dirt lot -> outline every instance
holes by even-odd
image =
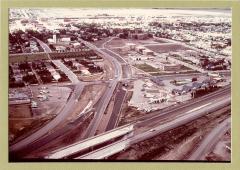
[[[55,117],[62,108],[67,100],[71,91],[71,89],[67,87],[59,87],[51,85],[47,85],[47,86],[31,86],[29,87],[32,93],[32,101],[38,102],[37,103],[38,107],[30,109],[32,113],[33,117],[21,118],[9,118],[9,138],[10,142],[13,142],[14,140],[18,140],[31,133],[41,127],[49,121]],[[38,98],[39,95],[42,87],[46,88],[48,89],[45,89],[46,94],[43,94],[49,97],[46,101],[41,101],[41,98]],[[17,115],[22,115],[24,110],[19,110],[16,109],[11,111],[20,111],[13,114]]]
[[[100,98],[102,91],[107,87],[104,85],[90,85],[85,87],[78,101],[78,105],[77,106],[72,113],[67,119],[65,119],[67,120],[53,130],[51,134],[54,135],[55,133],[59,133],[64,130],[61,129],[70,129],[65,133],[61,133],[57,139],[50,142],[27,156],[30,157],[38,157],[49,152],[49,151],[54,150],[60,147],[71,144],[81,139],[81,138],[88,126],[90,122],[93,117],[93,114],[84,116],[83,120],[78,121],[78,116],[89,103],[91,101],[92,101],[92,105]],[[80,123],[75,123],[76,121]]]
[[[64,84],[57,84],[55,85],[35,86],[31,86],[31,88],[33,95],[33,101],[37,102],[38,106],[37,108],[33,108],[33,115],[37,116],[51,114],[57,114],[62,108],[66,102],[71,92],[71,90],[69,87],[65,87]],[[48,98],[45,100],[43,100],[43,98],[39,96],[45,96]],[[48,89],[43,90],[43,92],[41,88],[46,88]]]
[[[109,158],[109,159],[126,160],[183,160],[187,159],[189,155],[192,151],[195,146],[202,140],[205,135],[209,132],[220,122],[228,117],[230,113],[230,107],[226,107],[222,109],[213,113],[207,115],[197,120],[191,122],[183,126],[174,129],[159,135],[153,138],[144,141],[134,145],[125,151],[124,151]]]
[[[17,118],[9,119],[9,143],[16,142],[14,141],[20,140],[26,136],[27,136],[41,127],[51,120],[56,116],[54,115],[45,115],[47,116],[32,118],[23,118],[25,119]]]
[[[78,100],[77,105],[72,112],[71,115],[68,116],[65,122],[62,123],[62,124],[55,128],[55,130],[57,130],[63,128],[70,122],[74,121],[78,116],[85,108],[91,101],[92,103],[90,107],[92,107],[95,102],[99,99],[102,93],[106,87],[106,85],[101,84],[99,85],[91,85],[85,86],[84,90],[83,90],[82,94]]]
[[[132,97],[133,93],[133,91],[128,91],[127,95],[125,99],[126,102],[123,105],[123,107],[120,118],[118,125],[119,126],[121,126],[128,123],[132,122],[137,119],[137,118],[146,114],[145,112],[137,110],[135,107],[129,107],[128,104],[128,100],[129,102]],[[129,89],[133,87],[131,84],[130,84],[128,88]]]

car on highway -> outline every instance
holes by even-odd
[[[151,129],[148,131],[152,132],[156,131],[156,129]]]

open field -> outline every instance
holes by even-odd
[[[160,53],[165,53],[174,52],[182,50],[187,50],[191,49],[183,46],[184,45],[176,44],[162,44],[158,45],[155,45],[147,46],[147,48],[155,52]]]
[[[140,69],[146,72],[160,72],[160,70],[149,65],[145,63],[143,64],[133,65],[136,67],[139,69]]]

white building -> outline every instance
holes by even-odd
[[[137,52],[142,53],[143,51],[143,50],[147,49],[145,47],[141,46],[137,46],[136,49]]]
[[[56,45],[57,42],[57,39],[56,34],[53,34],[53,41]]]
[[[63,42],[67,42],[68,44],[71,40],[70,37],[64,37],[66,38],[61,38],[62,43]]]
[[[126,46],[128,50],[135,50],[136,46],[136,44],[132,43],[126,43]]]
[[[152,55],[153,57],[154,53],[154,52],[148,49],[144,49],[146,50],[143,50],[143,54],[146,55]]]

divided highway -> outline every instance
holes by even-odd
[[[231,101],[230,97],[231,93],[230,85],[211,94],[202,97],[197,100],[190,101],[163,111],[157,111],[152,114],[142,117],[136,122],[134,124],[133,136],[128,136],[96,150],[76,158],[74,159],[103,159],[126,149],[132,145],[148,139],[167,131],[183,125],[201,117],[207,114],[215,111],[225,106],[230,105]],[[85,45],[101,54],[106,59],[110,61],[115,66],[114,79],[110,81],[107,89],[97,103],[94,116],[84,136],[85,140],[84,141],[86,145],[90,140],[94,141],[96,145],[101,142],[97,140],[99,136],[93,137],[96,133],[103,116],[112,97],[119,81],[122,80],[123,76],[122,64],[126,64],[126,61],[117,54],[112,51],[105,48],[105,44],[103,45],[103,49],[98,48],[91,43],[81,40]],[[82,83],[78,80],[77,76],[58,60],[54,60],[53,63],[63,71],[75,85],[75,87],[68,101],[65,106],[55,118],[43,127],[24,139],[10,146],[10,153],[13,154],[30,147],[38,140],[46,135],[53,129],[66,119],[76,106],[76,102],[79,98],[83,90],[86,83]],[[111,130],[111,133],[117,132],[120,128],[112,129],[114,128],[126,94],[126,91],[119,89],[116,94],[119,98],[119,100],[115,98],[113,112],[107,125],[107,130]],[[212,133],[193,155],[189,159],[200,159],[205,152],[203,148],[207,146],[212,138],[219,136],[224,129],[229,126],[230,121],[229,120],[220,125]],[[39,43],[43,48],[45,52],[51,52],[51,49],[44,43],[37,39]],[[61,154],[64,153],[63,150],[70,147],[65,147],[59,150],[58,158],[63,158]],[[83,145],[79,148],[72,145],[72,147],[76,153],[82,149]],[[68,157],[73,151],[69,152],[66,152],[64,157]],[[110,140],[114,138],[110,136],[106,136],[105,140]],[[164,118],[169,120],[163,124],[160,123]],[[128,73],[126,77],[132,77]],[[212,146],[209,144],[208,149]],[[48,156],[50,159],[54,157]],[[109,132],[105,132],[104,135]],[[165,78],[171,77],[166,76]]]
[[[215,111],[227,105],[230,105],[231,101],[230,96],[230,86],[219,90],[213,94],[206,95],[200,98],[193,105],[186,103],[180,106],[176,106],[173,108],[164,112],[159,111],[159,113],[154,116],[147,117],[143,117],[138,121],[134,123],[134,127],[133,136],[129,136],[113,143],[105,146],[99,149],[85,155],[75,158],[84,159],[103,159],[110,156],[120,151],[118,146],[121,146],[122,150],[126,149],[130,146],[141,141],[151,138],[161,133],[165,132],[169,130],[185,124],[199,118],[204,115]],[[163,123],[160,122],[168,116],[168,120]],[[114,129],[110,131],[113,132],[118,129]],[[86,143],[89,139],[85,139]],[[102,157],[98,156],[102,153]],[[108,138],[109,141],[113,138]],[[111,152],[108,152],[110,147]],[[104,135],[106,132],[100,135]],[[106,153],[110,153],[107,156]],[[74,151],[77,152],[79,151]]]
[[[134,127],[135,131],[133,132],[133,136],[126,138],[99,149],[76,158],[77,159],[104,159],[117,153],[121,151],[126,149],[132,145],[137,143],[151,138],[162,133],[175,128],[181,126],[201,117],[207,114],[215,111],[225,106],[230,105],[231,101],[230,96],[219,101],[215,101],[209,105],[193,111],[189,110],[187,115],[180,116],[173,120],[163,124],[153,127],[149,130],[145,130],[145,131],[140,133],[136,133],[134,132],[138,130]]]
[[[102,55],[102,57],[108,60],[113,64],[115,69],[114,78],[110,83],[108,88],[100,99],[95,109],[95,113],[94,117],[89,126],[84,136],[84,138],[86,138],[94,136],[100,123],[102,119],[102,117],[109,103],[116,88],[118,81],[120,81],[122,77],[122,70],[121,66],[117,60],[113,57],[103,51],[102,49],[98,48],[94,45],[86,41],[82,40],[79,40],[83,43],[90,48],[96,51]]]

